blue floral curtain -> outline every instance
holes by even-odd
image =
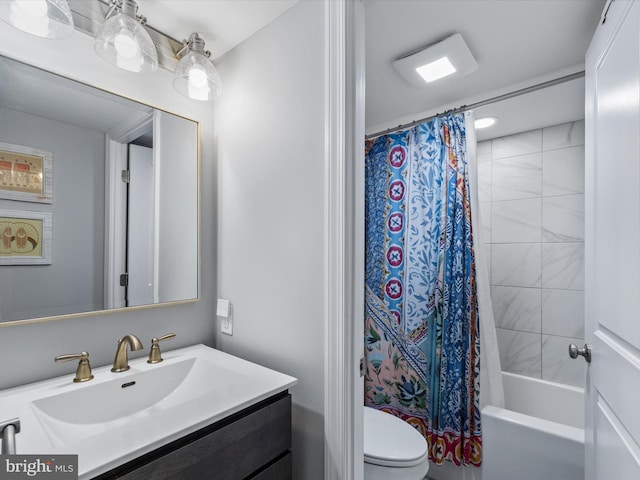
[[[442,116],[418,125],[412,129],[379,137],[366,143],[366,333],[365,404],[394,414],[417,428],[428,440],[430,461],[439,465],[447,460],[466,465],[481,465],[481,438],[479,396],[480,349],[473,241],[471,225],[464,114]]]

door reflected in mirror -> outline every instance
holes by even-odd
[[[0,143],[51,153],[52,199],[50,203],[32,199],[29,195],[15,196],[16,189],[31,189],[24,179],[37,183],[40,174],[25,175],[25,171],[38,167],[27,157],[0,151],[0,210],[51,214],[52,233],[47,239],[32,233],[31,244],[50,240],[51,262],[45,265],[19,261],[18,231],[7,230],[1,239],[7,246],[0,250],[0,321],[4,322],[193,300],[198,298],[198,238],[199,158],[197,122],[148,106],[4,57],[0,57]]]

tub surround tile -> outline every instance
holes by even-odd
[[[493,284],[492,283],[491,264],[491,257],[492,259],[491,250],[491,244],[485,244],[481,246],[481,261],[483,261],[486,267],[486,269],[489,279],[489,285]],[[479,259],[475,261],[480,261]]]
[[[491,222],[492,202],[486,202],[484,203],[480,203],[479,206],[480,240],[480,244],[487,244],[491,242]]]
[[[487,140],[478,143],[476,149],[476,154],[478,163],[489,162],[492,160],[492,145],[491,140]]]
[[[540,287],[542,275],[541,268],[541,248],[539,243],[528,243],[524,244],[492,244],[491,255],[491,276],[493,285],[504,286],[535,287]]]
[[[584,339],[584,291],[564,290],[542,289],[542,334],[570,337]]]
[[[578,347],[582,348],[585,342],[582,339],[576,338],[542,335],[542,379],[571,385],[584,388],[586,383],[586,378],[587,364],[582,357],[571,359],[568,353],[568,347],[570,343],[575,343]]]
[[[545,128],[543,130],[543,150],[549,150],[576,146],[585,144],[585,124],[584,120],[579,120],[577,121],[563,124]]]
[[[541,360],[541,335],[533,333],[521,332],[497,328],[497,338],[500,355],[501,367],[503,371],[529,376],[537,378],[541,378],[542,369]]]
[[[484,162],[478,164],[478,198],[479,202],[490,202],[492,199],[491,184],[492,186],[492,162]]]
[[[584,194],[572,195],[553,197],[545,197],[542,201],[542,242],[580,242],[584,241]]]
[[[550,196],[567,195],[584,193],[584,146],[578,146],[555,150],[551,150],[543,153],[542,180],[542,192],[543,196]]]
[[[503,371],[584,387],[586,364],[582,359],[571,360],[568,355],[568,344],[572,342],[582,346],[584,334],[584,120],[572,122],[478,143],[480,214],[480,242],[478,250],[488,259],[492,302],[497,329],[498,343]]]
[[[542,192],[542,153],[536,153],[509,158],[492,161],[491,192],[491,201],[499,201],[540,197]]]
[[[506,243],[541,242],[542,201],[539,197],[534,199],[516,200],[501,202],[493,202],[492,209],[492,218],[491,222],[492,232],[492,243]]]
[[[492,161],[500,158],[511,157],[538,152],[542,151],[542,131],[541,129],[494,139],[492,141]]]
[[[536,333],[541,333],[541,311],[542,307],[541,290],[537,288],[507,287],[500,286],[495,286],[491,288],[491,295],[494,315],[496,326],[501,328],[520,331]]]
[[[584,243],[550,243],[548,244],[542,244],[542,288],[580,290],[584,290]]]

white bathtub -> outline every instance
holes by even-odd
[[[490,406],[484,407],[482,411],[483,455],[482,480],[584,480],[584,389],[507,373],[503,373],[506,409]]]

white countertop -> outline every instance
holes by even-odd
[[[93,369],[95,379],[84,383],[73,383],[73,374],[10,389],[0,391],[0,422],[18,417],[21,423],[21,431],[16,436],[17,454],[78,454],[79,480],[89,479],[224,418],[258,402],[288,389],[297,383],[297,379],[203,345],[196,345],[161,353],[165,361],[159,364],[146,364],[146,356],[130,361],[131,370],[120,373],[110,373],[110,365]],[[77,422],[59,421],[44,414],[33,402],[95,386],[109,387],[108,382],[119,384],[134,381],[162,368],[169,368],[192,358],[198,358],[198,372],[185,380],[158,403],[118,418],[92,423],[79,414]],[[95,409],[87,412],[109,414],[120,400],[110,399],[108,404],[93,401],[79,408]]]

